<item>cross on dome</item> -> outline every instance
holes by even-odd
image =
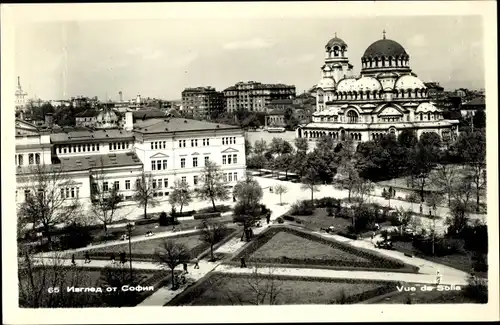
[[[337,33],[335,31],[334,36],[337,37]]]
[[[383,33],[383,39],[386,39],[386,31],[384,28]]]

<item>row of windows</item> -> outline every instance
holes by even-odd
[[[39,153],[33,154],[34,153],[30,153],[29,155],[28,153],[28,161],[29,165],[31,165],[35,164],[39,165],[41,161],[41,157]],[[24,155],[22,154],[19,154],[15,155],[15,165],[18,166],[22,166],[24,163]]]
[[[237,154],[232,154],[234,155],[223,155],[222,158],[222,164],[237,164]]]
[[[167,164],[167,160],[152,160],[151,163],[151,170],[166,170],[168,165]]]
[[[78,145],[74,145],[58,146],[57,145],[56,150],[59,154],[63,153],[64,154],[68,153],[85,152],[98,152],[100,149],[99,144],[80,144]],[[110,151],[111,149],[111,143],[110,145]]]
[[[151,150],[156,149],[154,150],[161,149],[166,149],[166,141],[159,141],[155,142],[151,142]]]
[[[110,151],[114,150],[118,150],[129,149],[130,143],[128,142],[119,142],[117,143],[109,143],[109,149]]]
[[[224,145],[231,144],[235,144],[236,142],[236,137],[223,137],[222,140],[222,144]]]
[[[232,173],[224,173],[224,180],[225,182],[229,182],[238,181],[238,173],[236,172]]]
[[[60,188],[61,196],[63,199],[72,198],[79,198],[79,188],[77,187],[70,187],[72,188],[67,187],[65,188]]]

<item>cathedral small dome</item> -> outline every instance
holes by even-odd
[[[365,91],[370,90],[368,91],[381,90],[382,88],[381,83],[376,78],[370,77],[363,77],[357,80],[357,90]]]
[[[343,40],[339,38],[335,36],[335,37],[329,40],[329,41],[325,46],[325,48],[331,48],[337,45],[342,48],[343,47],[347,48],[347,44]]]
[[[402,90],[411,89],[419,89],[426,88],[426,87],[422,81],[416,77],[415,77],[411,75],[405,75],[403,76],[402,76],[397,80],[395,85],[395,89],[404,89]]]
[[[415,112],[433,112],[438,111],[438,108],[431,103],[429,102],[423,102],[425,103],[421,103],[417,108]]]
[[[348,78],[340,80],[337,86],[337,92],[346,92],[353,91],[357,90],[357,80],[353,78]]]

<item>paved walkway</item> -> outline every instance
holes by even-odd
[[[398,281],[412,283],[419,283],[434,284],[436,280],[436,275],[393,272],[354,271],[348,270],[313,269],[301,268],[274,268],[276,267],[242,268],[236,267],[229,265],[222,265],[217,268],[217,272],[237,274],[251,274],[255,272],[264,275],[279,275],[301,277],[314,277],[334,279],[355,279],[370,280],[393,281]],[[441,279],[441,284],[456,285],[467,285],[466,279],[458,276],[449,276],[443,275]]]

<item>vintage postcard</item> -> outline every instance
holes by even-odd
[[[274,2],[114,4],[2,5],[2,208],[4,321],[9,324],[200,322],[258,322],[498,320],[498,232],[496,3],[492,1],[380,2]]]

